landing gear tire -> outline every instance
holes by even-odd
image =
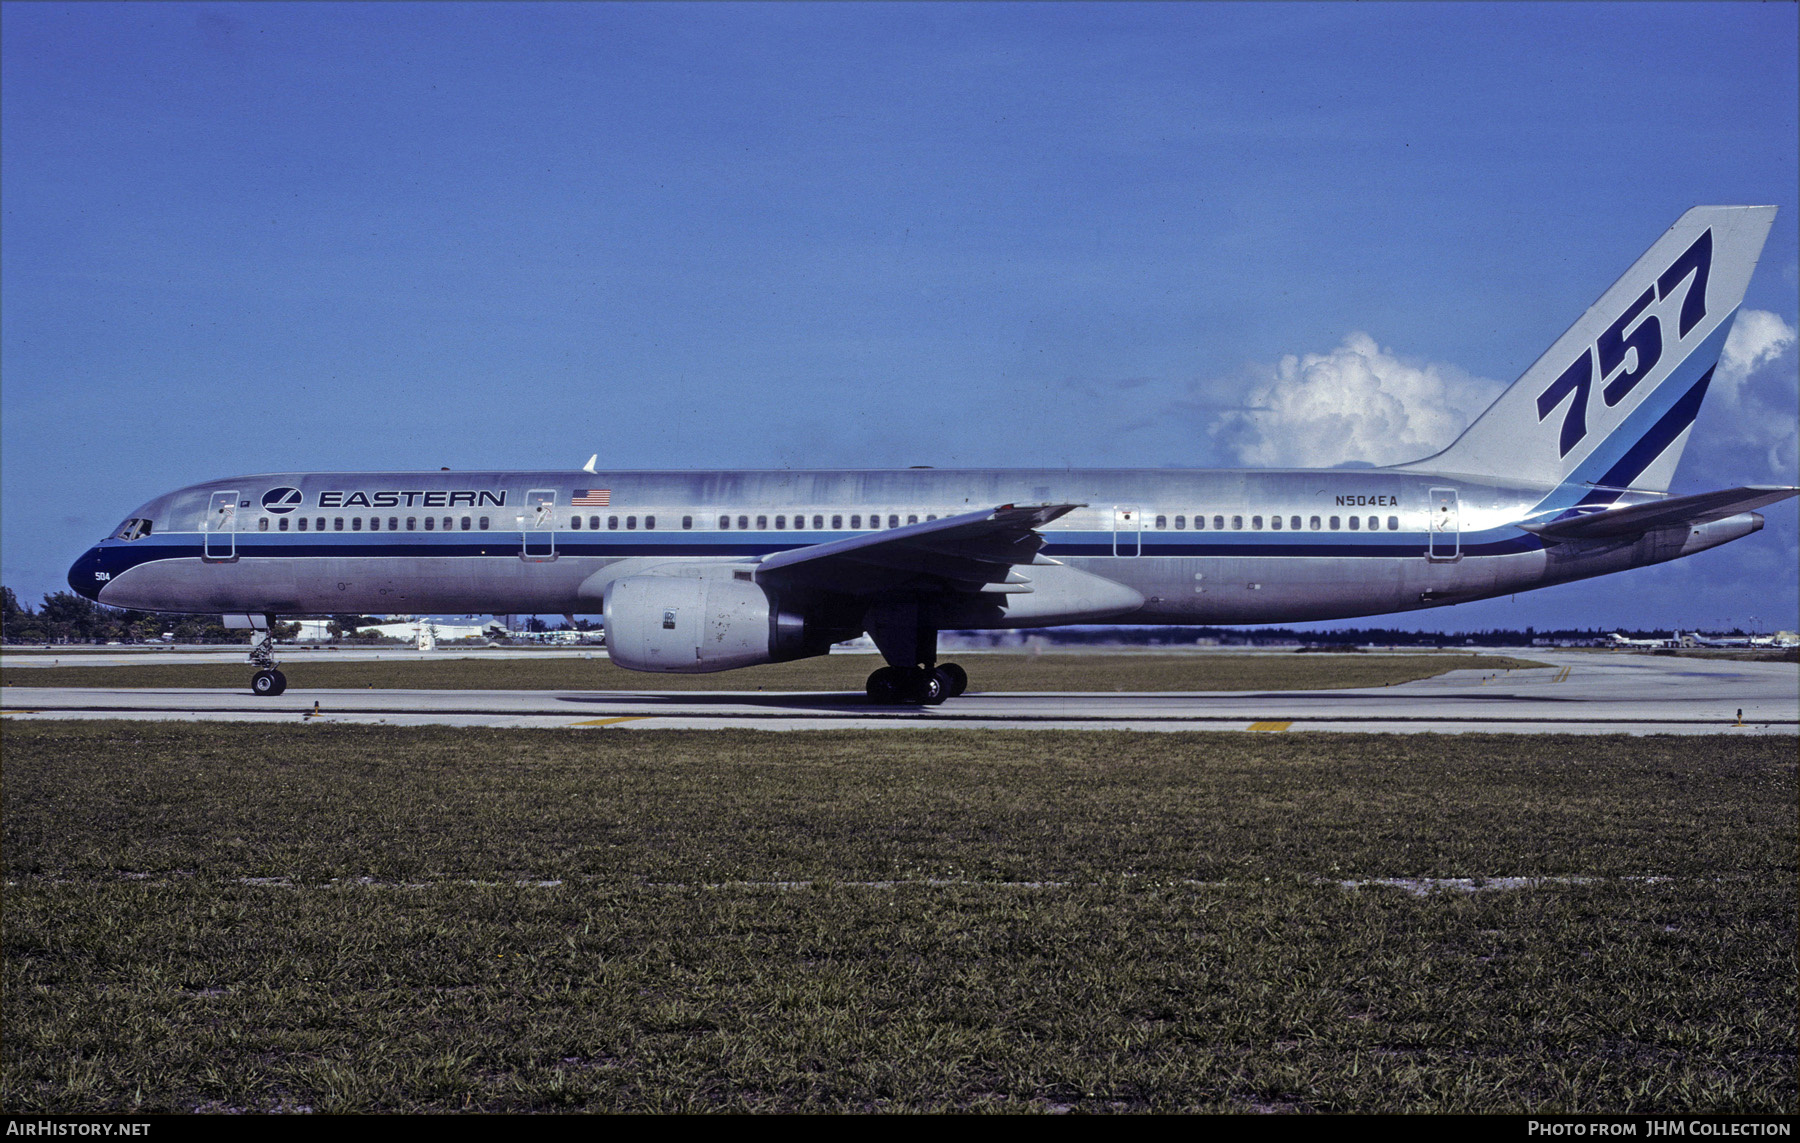
[[[949,696],[945,678],[937,670],[920,670],[910,679],[905,691],[905,701],[919,705],[939,705]]]
[[[957,698],[967,691],[968,677],[966,670],[954,663],[947,663],[939,666],[936,673],[944,679],[946,698]]]
[[[866,683],[866,693],[872,701],[885,704],[936,705],[942,703],[950,694],[950,680],[942,671],[925,669],[905,670],[884,666],[872,673]]]
[[[255,695],[266,697],[278,696],[284,692],[287,682],[284,674],[278,670],[266,669],[255,673],[252,682],[252,690]]]
[[[879,703],[892,703],[898,701],[900,694],[900,682],[899,673],[893,667],[882,667],[871,674],[866,683],[866,693],[870,700]]]

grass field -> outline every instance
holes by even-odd
[[[0,1103],[7,1111],[736,1110],[1790,1112],[1796,1109],[1796,785],[1792,739],[950,732],[664,732],[656,735],[116,722],[4,723],[4,1049]]]
[[[1316,689],[1383,686],[1468,668],[1498,671],[1542,664],[1493,655],[1133,654],[977,654],[949,656],[969,670],[972,691],[1210,691]],[[309,661],[297,654],[281,664],[292,688],[673,691],[684,690],[859,691],[881,660],[875,655],[836,655],[704,675],[647,674],[622,670],[603,658],[442,658],[421,660]],[[198,688],[247,689],[251,668],[233,664],[172,664],[143,666],[10,668],[0,672],[6,686]]]

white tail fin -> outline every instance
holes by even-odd
[[[1687,212],[1528,370],[1446,450],[1399,469],[1519,479],[1549,485],[1575,485],[1666,491],[1777,210],[1772,206],[1696,207]]]

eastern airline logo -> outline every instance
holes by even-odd
[[[271,513],[282,514],[290,512],[301,506],[303,499],[301,490],[291,487],[284,487],[268,490],[262,497],[262,508]]]
[[[1560,456],[1566,456],[1587,436],[1586,416],[1597,356],[1604,403],[1609,409],[1619,404],[1659,361],[1664,347],[1662,325],[1657,314],[1644,314],[1652,302],[1665,302],[1682,283],[1692,279],[1681,300],[1677,340],[1684,339],[1706,315],[1706,291],[1713,250],[1711,231],[1707,230],[1590,346],[1537,398],[1538,419],[1543,422],[1572,391],[1559,436]],[[1625,368],[1627,361],[1634,358],[1631,368]],[[1642,322],[1628,330],[1641,316]]]
[[[345,491],[320,491],[317,502],[320,508],[372,507],[377,508],[412,507],[505,506],[506,491],[472,490],[409,490]]]

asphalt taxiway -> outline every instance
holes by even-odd
[[[853,693],[591,691],[291,690],[276,699],[227,690],[6,687],[0,713],[21,718],[133,718],[229,721],[630,729],[1038,728],[1279,732],[1318,731],[1693,734],[1800,734],[1800,665],[1614,653],[1532,652],[1530,657],[1548,666],[1528,669],[1466,669],[1389,687],[1306,691],[1084,693],[998,693],[974,691],[937,707],[883,707]]]

